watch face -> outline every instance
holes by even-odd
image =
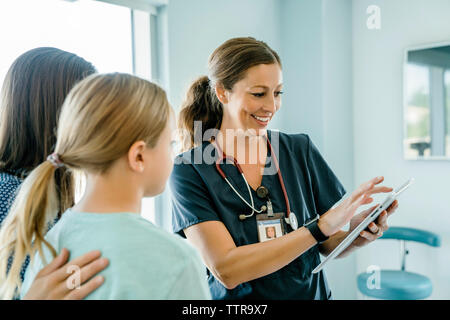
[[[294,212],[290,212],[289,217],[290,224],[293,230],[299,229],[298,228],[298,222],[296,216]]]

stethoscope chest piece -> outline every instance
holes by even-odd
[[[294,231],[298,229],[298,222],[295,214],[293,213],[295,212],[290,212],[289,217],[287,218],[285,218],[286,223],[288,223]]]
[[[258,187],[256,191],[258,197],[262,199],[264,199],[268,196],[269,192],[267,188],[261,185],[261,186]]]

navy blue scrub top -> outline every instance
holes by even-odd
[[[215,162],[194,161],[201,152],[209,152],[214,158],[218,155],[210,142],[204,142],[202,145],[178,156],[170,180],[170,187],[172,195],[172,219],[173,231],[185,238],[183,229],[205,221],[222,221],[238,247],[259,242],[255,215],[243,221],[238,220],[240,214],[250,214],[251,210],[232,190],[216,170]],[[296,215],[300,226],[317,215],[325,213],[345,195],[345,190],[317,149],[306,134],[287,134],[276,131],[268,131],[268,137],[276,151],[275,135],[279,135],[279,147],[277,157],[287,193],[291,209]],[[318,245],[315,245],[286,266],[271,274],[239,285],[232,290],[225,288],[207,269],[208,282],[213,299],[333,299],[323,270],[314,275],[310,273],[320,262]],[[274,212],[286,212],[285,201],[276,171],[273,175],[263,175],[261,184],[269,190]],[[220,166],[230,181],[245,199],[249,202],[249,194],[243,178],[233,164],[224,163]],[[251,189],[256,209],[267,203],[256,196],[256,192]]]

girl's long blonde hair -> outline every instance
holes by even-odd
[[[170,116],[171,109],[163,89],[153,83],[128,74],[112,73],[114,74],[92,75],[83,80],[72,89],[64,102],[58,124],[55,152],[68,171],[78,171],[104,173],[118,159],[127,153],[131,145],[137,141],[144,141],[150,149],[154,147]],[[57,252],[44,238],[49,224],[56,218],[58,207],[58,192],[62,192],[61,199],[65,198],[64,190],[57,190],[55,182],[55,166],[49,161],[45,161],[30,173],[23,183],[7,217],[4,222],[0,231],[0,298],[11,299],[21,288],[20,273],[21,267],[28,254],[33,258],[37,251],[44,262],[43,245],[46,245],[55,258]],[[7,264],[10,256],[13,260],[9,271]]]

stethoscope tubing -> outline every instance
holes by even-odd
[[[252,194],[248,183],[246,179],[242,169],[237,160],[233,157],[226,155],[217,144],[215,146],[218,152],[218,158],[215,165],[217,170],[220,175],[245,204],[252,209],[252,214],[246,217],[251,217],[255,212],[260,213],[264,210],[258,210],[254,207],[254,203]],[[240,193],[236,190],[228,179],[223,171],[220,167],[220,164],[224,159],[231,160],[235,165],[244,180],[250,196],[251,205],[244,199]],[[267,145],[268,145],[272,155],[282,190],[285,199],[286,209],[287,210],[286,217],[289,218],[290,212],[290,208],[289,201],[280,168],[279,169],[279,164],[269,140],[266,137]]]

